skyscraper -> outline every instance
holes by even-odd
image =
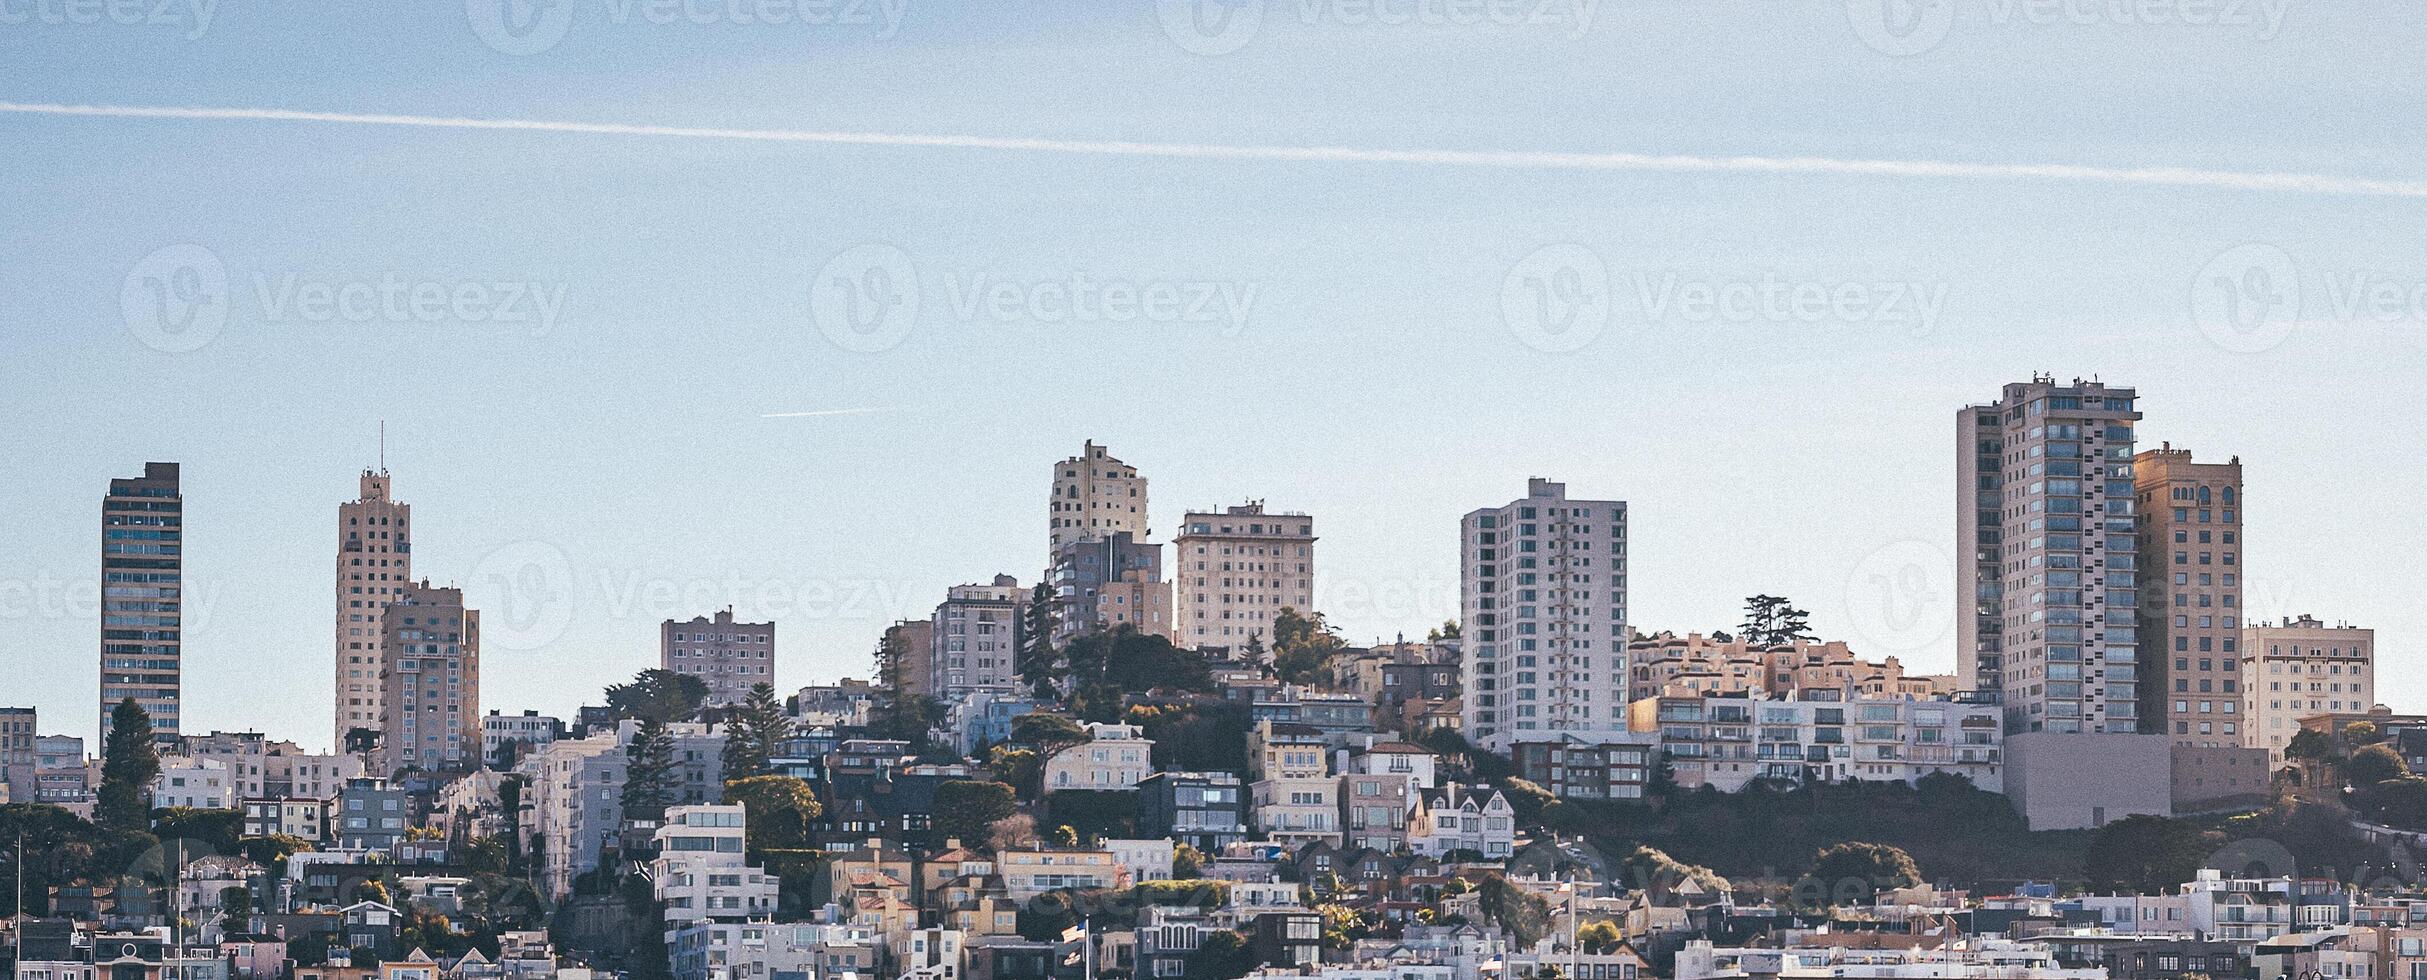
[[[351,729],[377,729],[382,719],[382,682],[384,663],[382,612],[413,579],[409,505],[393,500],[390,476],[383,469],[362,471],[358,499],[340,505],[336,575],[334,730],[332,745],[342,752]]]
[[[173,742],[179,734],[182,661],[182,507],[178,463],[148,462],[143,477],[111,480],[102,508],[102,548],[101,655],[99,711],[101,740],[107,742],[112,707],[129,696],[148,713],[159,742]]]
[[[1129,531],[1138,542],[1147,539],[1147,481],[1132,467],[1109,455],[1108,450],[1089,441],[1084,444],[1082,454],[1055,464],[1050,504],[1050,536],[1048,563],[1067,543],[1104,537],[1118,531]]]
[[[2144,733],[2168,735],[2176,746],[2203,748],[2241,747],[2251,710],[2240,669],[2242,477],[2238,456],[2223,464],[2194,462],[2192,452],[2164,445],[2135,456],[2140,554],[2146,566],[2140,573],[2140,709]]]
[[[760,683],[774,683],[774,623],[737,622],[731,607],[719,610],[713,618],[698,617],[686,622],[667,620],[661,624],[661,668],[675,673],[700,677],[709,690],[704,704],[712,706],[744,702],[752,687]]]
[[[1183,646],[1220,648],[1235,656],[1254,640],[1267,648],[1272,644],[1274,622],[1284,607],[1312,615],[1312,550],[1315,540],[1310,515],[1267,511],[1260,499],[1214,511],[1186,513],[1178,536],[1174,539],[1177,642]]]
[[[1505,752],[1511,743],[1570,734],[1596,741],[1627,730],[1627,506],[1622,501],[1568,499],[1565,484],[1534,477],[1525,496],[1504,506],[1471,511],[1461,521],[1462,620],[1467,650],[1463,704],[1466,737],[1489,750]]]
[[[379,775],[389,775],[408,768],[427,770],[471,770],[482,766],[482,724],[479,693],[479,613],[466,609],[460,588],[433,588],[425,582],[403,584],[381,613],[381,640],[385,658],[381,673]]]
[[[1999,401],[1959,412],[1959,538],[1975,557],[1958,563],[1960,614],[1969,657],[1959,657],[1973,686],[2002,692],[2009,732],[2130,733],[2139,731],[2137,586],[2139,570],[2133,465],[2135,391],[2088,380],[2061,385],[2045,375],[2005,387]]]

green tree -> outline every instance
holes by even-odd
[[[933,806],[933,829],[938,839],[949,840],[956,839],[970,847],[983,847],[995,822],[1008,818],[1017,810],[1014,788],[1006,783],[988,780],[950,780],[937,786]]]
[[[1052,640],[1057,620],[1054,594],[1047,583],[1039,582],[1033,589],[1023,615],[1019,650],[1015,665],[1021,681],[1028,685],[1033,696],[1041,700],[1050,700],[1058,696],[1058,683],[1063,677]]]
[[[2310,761],[2322,761],[2332,756],[2334,749],[2331,739],[2321,732],[2304,728],[2289,739],[2285,751],[2287,757]]]
[[[222,914],[221,929],[224,934],[250,933],[250,916],[254,907],[254,899],[251,889],[245,886],[232,886],[222,890],[220,896]]]
[[[1596,920],[1583,924],[1576,932],[1577,943],[1586,953],[1599,954],[1613,952],[1624,943],[1623,933],[1612,920]]]
[[[2343,729],[2344,743],[2349,746],[2358,746],[2372,744],[2379,741],[2381,737],[2379,726],[2372,722],[2363,720],[2349,723]]]
[[[1078,832],[1071,825],[1061,824],[1054,829],[1052,837],[1052,845],[1058,848],[1076,848],[1080,843]]]
[[[1719,897],[1732,892],[1731,882],[1712,869],[1679,861],[1664,851],[1646,845],[1637,847],[1625,863],[1628,884],[1659,904],[1667,904],[1673,899],[1693,893]]]
[[[1258,961],[1246,938],[1236,931],[1220,930],[1205,935],[1198,948],[1186,956],[1183,980],[1236,980],[1257,968]]]
[[[1370,931],[1357,911],[1347,906],[1333,903],[1318,905],[1316,910],[1322,917],[1322,941],[1326,949],[1336,952],[1343,952],[1353,947],[1357,940],[1365,937]]]
[[[1011,741],[1033,747],[1043,757],[1048,758],[1061,749],[1091,741],[1092,737],[1085,727],[1066,715],[1040,711],[1021,715],[1013,718],[1009,733]]]
[[[612,685],[605,689],[607,705],[616,717],[668,724],[695,719],[708,694],[706,682],[698,677],[654,668],[640,671],[632,682]]]
[[[150,825],[150,786],[161,770],[153,728],[148,714],[129,696],[112,709],[110,730],[104,744],[102,782],[96,795],[96,820],[102,827],[121,831],[145,831]]]
[[[1502,875],[1490,874],[1484,877],[1478,889],[1478,902],[1483,914],[1513,935],[1520,946],[1531,946],[1546,935],[1552,923],[1552,910],[1546,900],[1510,883]]]
[[[676,793],[676,770],[674,739],[666,723],[653,718],[644,718],[626,749],[626,776],[620,799],[626,821],[661,821],[667,807],[673,803]]]
[[[1180,842],[1174,846],[1173,875],[1175,879],[1190,880],[1200,878],[1203,874],[1205,855],[1191,844]]]
[[[1780,645],[1814,637],[1808,623],[1809,612],[1794,607],[1785,597],[1765,595],[1746,597],[1746,619],[1739,627],[1741,637],[1745,642],[1758,645]]]
[[[203,842],[216,853],[227,854],[237,851],[242,826],[242,812],[238,810],[176,807],[158,811],[153,820],[152,834],[164,841],[182,839]]]
[[[2195,824],[2171,818],[2144,814],[2125,817],[2098,829],[2083,854],[2084,867],[2093,889],[2101,891],[2125,891],[2148,895],[2163,894],[2194,878],[2212,849],[2211,843]]]
[[[1072,641],[1061,655],[1067,664],[1073,714],[1088,721],[1113,721],[1119,719],[1127,696],[1160,690],[1205,693],[1213,690],[1211,666],[1200,652],[1180,648],[1162,636],[1140,632],[1131,624],[1121,624],[1111,629],[1093,632]]]
[[[783,740],[790,735],[792,726],[770,683],[760,682],[751,688],[745,699],[726,719],[726,740],[721,758],[723,774],[729,779],[767,774]]]
[[[723,796],[728,803],[741,805],[745,808],[748,846],[754,851],[801,849],[810,845],[810,825],[822,814],[822,805],[808,783],[796,777],[780,775],[761,775],[726,781]]]
[[[1273,626],[1273,668],[1276,676],[1285,682],[1312,683],[1330,679],[1331,659],[1345,647],[1344,640],[1329,627],[1321,613],[1304,614],[1291,607],[1284,607],[1277,613]]]
[[[1035,800],[1040,794],[1041,764],[1037,751],[1006,745],[996,745],[989,751],[988,766],[997,778],[1013,786],[1022,799]]]
[[[2382,744],[2368,744],[2352,753],[2342,766],[2341,771],[2347,783],[2363,790],[2372,788],[2385,781],[2403,778],[2411,775],[2407,762],[2392,747]]]
[[[1911,887],[1921,883],[1921,871],[1908,853],[1894,846],[1864,842],[1846,842],[1824,848],[1816,854],[1810,872],[1795,888],[1797,903],[1809,907],[1830,907],[1869,901],[1878,890]]]

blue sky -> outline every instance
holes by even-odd
[[[105,482],[158,458],[184,463],[189,513],[188,728],[257,727],[316,746],[328,740],[334,517],[388,421],[388,465],[418,521],[417,574],[465,585],[490,618],[485,705],[562,712],[655,659],[655,622],[724,605],[777,619],[783,686],[860,672],[885,621],[927,611],[946,586],[1041,565],[1048,466],[1096,438],[1151,478],[1158,538],[1188,509],[1258,497],[1318,516],[1321,607],[1358,639],[1422,629],[1455,612],[1456,516],[1519,495],[1529,474],[1634,505],[1633,618],[1645,630],[1723,627],[1755,591],[1797,598],[1824,634],[1937,669],[1953,662],[1954,410],[2036,370],[2138,385],[2144,436],[2246,463],[2251,613],[2353,620],[2379,629],[2386,697],[2417,705],[2420,572],[2393,547],[2427,529],[2399,494],[2426,480],[2409,402],[2427,352],[2427,199],[2087,181],[1564,169],[1138,156],[246,120],[0,116],[0,410],[0,704],[37,703],[47,731],[91,732],[96,512]],[[231,1],[167,7],[178,23],[122,23],[61,1],[0,0],[0,102],[230,108],[1035,139],[1410,150],[1660,153],[2208,170],[2426,181],[2427,20],[2394,1],[1925,2],[1915,34],[1862,31],[1868,0],[1647,1],[1498,6],[1386,3],[1413,23],[1370,23],[1355,0],[1273,0],[1235,51],[1168,27],[1158,4],[922,3],[848,8],[872,23],[751,23],[721,2],[666,21],[637,0],[572,0],[564,30],[487,43],[475,28],[489,0],[395,8]],[[841,322],[854,293],[902,302],[873,339]]]

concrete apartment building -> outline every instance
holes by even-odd
[[[1909,673],[1897,656],[1876,664],[1860,659],[1844,641],[1807,640],[1775,645],[1758,645],[1739,640],[1719,640],[1694,632],[1681,637],[1667,632],[1629,642],[1630,702],[1670,694],[1721,694],[1751,691],[1782,697],[1804,688],[1849,689],[1868,696],[1946,697],[1958,691],[1955,676]]]
[[[2374,630],[2341,623],[2330,625],[2312,616],[2303,615],[2279,621],[2253,622],[2242,630],[2242,686],[2249,700],[2249,722],[2245,731],[2248,746],[2267,750],[2270,760],[2280,761],[2291,737],[2301,730],[2301,719],[2315,715],[2367,713],[2375,705]]]
[[[1504,753],[1515,741],[1571,735],[1590,740],[1627,731],[1627,508],[1622,501],[1569,499],[1564,483],[1533,477],[1526,496],[1502,506],[1475,510],[1464,516],[1461,529],[1461,618],[1467,650],[1462,719],[1467,738],[1489,750]]]
[[[1056,612],[1053,641],[1058,647],[1090,632],[1127,626],[1152,635],[1174,638],[1172,585],[1162,579],[1162,545],[1140,540],[1126,530],[1074,542],[1057,549],[1049,576]]]
[[[1012,575],[996,575],[990,583],[953,586],[933,613],[929,628],[931,638],[930,693],[945,698],[977,691],[1004,693],[1019,689],[1017,659],[1022,642],[1027,593]]]
[[[1998,705],[1981,700],[1920,700],[1901,697],[1849,697],[1845,692],[1815,689],[1796,692],[1790,699],[1749,696],[1668,696],[1636,702],[1631,713],[1636,733],[1657,735],[1680,788],[1712,787],[1734,793],[1758,778],[1794,782],[1897,781],[1912,784],[1933,773],[1957,774],[1990,793],[2003,791],[2003,717]]]
[[[1256,639],[1269,648],[1273,623],[1284,607],[1311,614],[1314,534],[1310,515],[1268,511],[1259,499],[1213,512],[1187,512],[1175,541],[1175,629],[1181,646],[1224,649],[1235,655]]]
[[[2190,451],[2165,445],[2136,455],[2133,468],[2138,495],[2139,548],[2145,567],[2140,577],[2140,709],[2144,732],[2168,735],[2182,748],[2241,748],[2248,711],[2239,662],[2242,583],[2241,551],[2241,467],[2237,457],[2226,463],[2197,463]]]
[[[1959,539],[1982,545],[1977,561],[1959,563],[1959,589],[1966,607],[1958,620],[1978,626],[1970,659],[1976,688],[2002,691],[2009,732],[2128,733],[2141,731],[2137,617],[2139,570],[2133,458],[2134,424],[2141,419],[2133,390],[2087,380],[2060,384],[2044,374],[2027,383],[2009,384],[1993,405],[1968,407],[1959,416],[1963,468]],[[1975,597],[1997,609],[1995,644],[1972,602]]]
[[[335,579],[335,628],[333,748],[344,749],[350,730],[379,728],[382,715],[384,656],[382,612],[413,579],[410,516],[410,506],[393,499],[391,478],[385,470],[364,470],[359,477],[358,499],[340,504]]]
[[[1149,537],[1146,479],[1130,466],[1111,456],[1106,448],[1087,441],[1081,454],[1055,464],[1050,503],[1049,562],[1064,546],[1082,540],[1106,537],[1124,530],[1141,542]]]
[[[37,709],[30,707],[0,707],[0,802],[32,802],[37,801],[39,761],[36,730],[38,725]]]
[[[543,748],[565,735],[565,727],[561,720],[527,709],[517,715],[504,715],[493,709],[482,719],[482,757],[486,766],[503,769],[512,769],[512,762],[501,762],[501,750],[508,744],[518,745],[517,754],[525,754]]]
[[[94,770],[88,764],[81,737],[62,735],[43,735],[35,738],[36,791],[31,798],[19,798],[17,802],[32,800],[57,805],[90,807]]]
[[[706,706],[737,704],[745,700],[751,688],[760,683],[773,684],[775,648],[774,623],[737,622],[729,606],[710,617],[697,617],[688,621],[665,621],[661,626],[661,668],[675,673],[700,678],[708,687]]]
[[[158,741],[171,744],[181,731],[182,621],[182,502],[178,463],[146,462],[143,477],[112,479],[102,504],[99,732],[103,745],[108,739],[111,709],[129,697],[147,712]]]
[[[410,768],[426,770],[471,770],[482,766],[482,740],[479,688],[479,612],[466,609],[460,588],[432,588],[426,581],[401,587],[381,616],[381,642],[386,661],[381,674],[378,774],[388,775]]]

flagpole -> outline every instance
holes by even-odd
[[[1091,917],[1082,916],[1081,931],[1083,974],[1085,980],[1094,980],[1095,976],[1092,949]]]

